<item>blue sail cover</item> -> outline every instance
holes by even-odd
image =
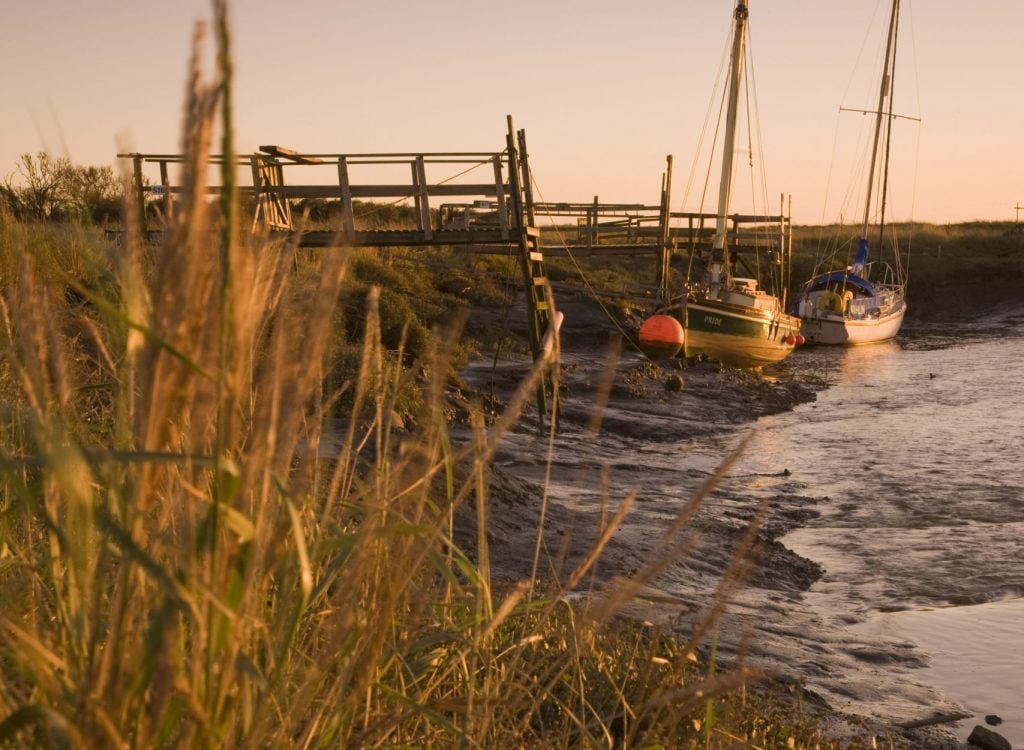
[[[869,251],[869,244],[867,238],[863,238],[859,241],[857,250],[852,264],[850,270],[855,274],[863,274],[868,259]]]
[[[837,288],[851,287],[859,290],[869,296],[875,296],[876,292],[874,285],[869,281],[853,273],[845,271],[834,271],[814,278],[808,283],[808,291],[814,291],[828,287]]]

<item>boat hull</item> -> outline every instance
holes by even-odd
[[[688,357],[702,355],[737,367],[757,368],[781,361],[792,352],[800,329],[800,319],[780,312],[750,308],[709,299],[698,299],[687,304],[683,313],[685,333],[685,352]]]
[[[907,305],[901,302],[886,314],[867,318],[853,318],[838,314],[828,314],[816,310],[802,319],[802,332],[807,342],[813,344],[851,346],[884,342],[893,339],[901,328]]]

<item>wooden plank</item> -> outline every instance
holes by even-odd
[[[276,158],[283,158],[298,164],[308,165],[326,163],[318,157],[304,155],[296,151],[275,145],[261,145],[258,150]]]
[[[411,152],[375,153],[307,153],[302,155],[307,158],[319,158],[333,161],[344,156],[350,164],[358,163],[367,164],[374,163],[379,164],[404,163],[421,155],[428,163],[485,163],[496,155],[492,150],[488,152]],[[214,155],[220,158],[224,158],[219,155]]]
[[[663,247],[658,244],[627,244],[623,245],[570,246],[568,248],[561,246],[546,246],[542,249],[548,258],[557,257],[592,257],[615,256],[642,257],[657,256]]]
[[[346,240],[341,232],[314,231],[302,233],[298,243],[302,246],[313,247],[329,247],[344,244],[361,247],[408,247],[450,245],[456,246],[467,245],[501,245],[500,254],[509,253],[509,244],[502,245],[500,229],[447,230],[435,229],[429,239],[420,230],[387,230],[355,231],[350,241]]]
[[[340,185],[287,185],[275,189],[275,194],[286,199],[335,198],[342,198]],[[352,185],[350,189],[352,198],[402,198],[413,199],[417,191],[412,185]],[[492,183],[460,186],[451,184],[428,186],[427,193],[433,196],[466,196],[495,197],[495,188]],[[220,186],[207,186],[205,193],[217,196],[221,191]],[[238,187],[239,194],[252,195],[253,191],[250,186],[243,185]],[[162,192],[160,186],[149,185],[142,188],[144,192]],[[186,192],[181,186],[172,186],[170,191],[177,194]]]
[[[778,224],[782,222],[785,217],[778,215],[754,215],[734,214],[727,217],[731,221],[739,223],[751,223]]]
[[[411,184],[399,185],[350,185],[351,198],[404,198],[413,199],[420,190]],[[490,183],[462,185],[450,183],[442,185],[426,185],[426,194],[433,196],[472,196],[491,197],[495,195],[495,185]],[[325,198],[341,198],[341,187],[336,185],[288,185],[280,188],[278,192],[282,197],[292,199]],[[213,189],[214,193],[218,191],[217,187]]]
[[[642,215],[652,221],[657,221],[660,210],[658,206],[648,206],[640,204],[597,204],[596,211],[599,216],[635,217]],[[536,214],[555,216],[582,216],[595,210],[595,205],[591,203],[538,203],[535,208]]]

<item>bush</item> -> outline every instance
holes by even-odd
[[[0,190],[0,199],[10,213],[19,218],[30,220],[85,220],[101,223],[120,218],[123,190],[110,167],[78,166],[63,157],[53,157],[44,151],[36,155],[22,154],[15,175],[9,175]]]

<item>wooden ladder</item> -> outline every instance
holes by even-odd
[[[530,346],[534,361],[539,361],[545,354],[545,338],[552,329],[552,317],[553,298],[544,265],[544,257],[540,244],[540,230],[536,225],[533,195],[524,130],[515,131],[510,114],[507,119],[508,124],[507,145],[509,160],[509,179],[514,216],[519,236],[520,265],[524,280],[528,314]],[[550,373],[542,379],[537,388],[537,401],[539,424],[543,429],[545,417],[551,414],[553,421],[558,419],[557,393]],[[549,408],[549,393],[551,404]]]

